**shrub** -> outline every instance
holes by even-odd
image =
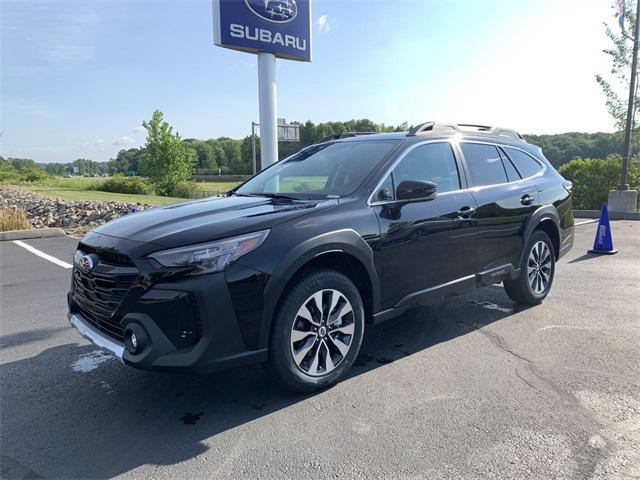
[[[616,188],[620,180],[622,158],[618,155],[610,155],[606,160],[596,159],[575,159],[559,167],[559,173],[573,182],[573,208],[580,210],[598,210],[602,204],[608,202],[608,192]],[[632,189],[640,188],[640,175],[638,165],[640,157],[635,157],[630,160],[628,181]]]
[[[26,182],[35,182],[44,180],[49,178],[49,174],[44,170],[38,167],[26,167],[18,172],[18,180]]]
[[[152,189],[146,181],[139,177],[133,177],[115,176],[102,182],[96,182],[96,184],[88,186],[90,189],[95,190],[114,193],[131,194],[148,194]]]
[[[9,182],[15,182],[18,178],[18,173],[11,163],[3,159],[0,159],[0,182],[6,183]]]
[[[0,231],[22,230],[31,228],[31,226],[24,210],[18,209],[2,208],[0,211]]]
[[[193,198],[197,188],[193,182],[183,181],[184,182],[179,182],[174,185],[167,191],[167,195],[170,196],[182,198]]]

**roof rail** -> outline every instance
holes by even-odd
[[[411,129],[407,136],[413,136],[428,132],[434,132],[452,130],[458,132],[469,130],[496,136],[502,136],[523,141],[523,138],[516,130],[499,127],[494,127],[486,125],[463,123],[459,124],[451,123],[424,122]]]
[[[435,125],[435,122],[426,122],[417,125],[411,129],[407,135],[408,136],[415,136],[426,131],[431,131]]]
[[[492,127],[489,133],[496,136],[503,136],[511,138],[521,140],[525,139],[516,131],[512,129],[508,129],[500,127]]]
[[[459,127],[461,127],[469,129],[475,129],[479,131],[489,131],[493,128],[491,126],[476,124],[464,123],[462,124],[458,124]]]
[[[364,135],[370,135],[379,133],[381,132],[340,132],[342,133],[337,133],[327,136],[313,143],[317,144],[322,143],[333,140],[338,140],[340,139],[354,137]]]

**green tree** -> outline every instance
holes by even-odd
[[[622,133],[576,133],[568,133],[549,135],[524,135],[526,141],[542,148],[543,152],[548,159],[556,168],[576,158],[597,158],[604,159],[614,153],[618,153],[622,144]],[[634,138],[634,146],[640,146],[638,143],[639,138]]]
[[[20,170],[21,170],[29,168],[38,168],[35,161],[31,159],[15,158],[8,158],[7,160],[12,164],[15,169]]]
[[[611,73],[613,80],[608,80],[602,75],[596,75],[596,80],[601,87],[606,97],[606,103],[608,111],[615,121],[618,130],[624,130],[627,113],[631,65],[633,55],[632,46],[633,42],[625,37],[622,33],[618,33],[617,29],[613,29],[605,22],[605,33],[612,43],[611,47],[603,50],[604,53],[611,57],[612,64]],[[625,10],[625,30],[633,37],[635,29],[636,0],[627,0]],[[636,124],[638,109],[634,113],[634,125]],[[635,102],[637,106],[640,97],[636,96]]]
[[[153,112],[151,120],[142,123],[148,132],[145,147],[146,153],[141,163],[141,172],[149,178],[159,195],[170,195],[179,184],[189,179],[193,170],[193,157],[181,141],[180,134],[173,132],[172,128],[163,118],[163,113],[157,110]]]
[[[131,148],[129,149],[123,149],[119,151],[115,160],[115,172],[125,175],[136,175],[139,173],[141,160],[145,154],[145,148]],[[107,170],[112,170],[111,166],[107,165],[102,169]]]
[[[182,142],[188,147],[195,151],[195,164],[198,169],[202,169],[214,171],[217,171],[216,153],[214,148],[209,142],[195,139],[187,139]]]
[[[253,174],[253,168],[252,145],[251,136],[247,136],[242,140],[241,147],[241,155],[243,162],[244,168],[246,169],[245,174]],[[257,171],[259,171],[260,159],[260,141],[257,137],[255,142],[256,146],[256,161]]]
[[[61,163],[50,163],[45,166],[45,171],[51,175],[62,175],[65,173],[66,165]]]

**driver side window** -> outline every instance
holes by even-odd
[[[438,188],[438,194],[461,189],[460,182],[456,161],[451,146],[447,142],[421,145],[410,151],[400,162],[388,176],[373,198],[374,201],[386,201],[395,199],[395,189],[402,181],[409,180],[429,181],[435,183]]]

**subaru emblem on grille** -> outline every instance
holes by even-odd
[[[91,272],[94,267],[94,263],[93,260],[90,255],[85,255],[80,258],[78,265],[81,270],[85,273],[87,273]]]

